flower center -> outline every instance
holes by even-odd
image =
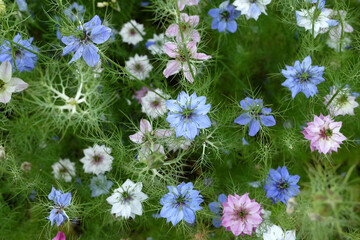
[[[341,105],[342,105],[348,102],[348,95],[346,94],[341,94],[338,99],[338,104]],[[1,83],[0,86],[1,88]]]
[[[122,194],[123,200],[126,202],[130,201],[132,198],[130,194],[126,191],[125,190]]]
[[[160,101],[156,100],[154,101],[150,104],[154,107],[159,107],[160,103]]]
[[[5,83],[3,80],[0,80],[0,89],[2,89],[4,87]]]
[[[181,207],[183,205],[186,199],[181,195],[177,197],[176,201]]]
[[[246,217],[247,213],[248,212],[244,209],[240,209],[237,214],[240,219],[244,219]]]
[[[99,164],[103,161],[103,157],[100,155],[95,155],[94,154],[93,159],[94,164]]]
[[[86,31],[84,29],[83,34],[83,36],[81,40],[81,42],[87,42],[90,38],[90,37]]]
[[[303,72],[299,78],[300,83],[307,82],[309,81],[310,75],[309,76],[308,72]]]
[[[193,110],[189,109],[183,109],[182,115],[187,119],[190,119],[191,118],[193,114]]]
[[[129,30],[129,34],[132,36],[136,35],[136,30],[132,28],[132,29]]]
[[[135,66],[135,71],[140,72],[142,71],[142,65],[140,63],[136,63]]]
[[[221,20],[224,21],[228,21],[230,17],[230,15],[229,11],[223,11],[221,14]]]
[[[331,137],[333,133],[331,129],[329,128],[327,129],[323,128],[320,132],[321,137],[326,139],[326,140],[330,137]]]
[[[63,167],[63,168],[60,169],[60,172],[63,174],[67,173],[67,169]]]
[[[285,180],[284,182],[280,182],[278,185],[278,188],[281,190],[287,189],[289,187],[287,182]]]

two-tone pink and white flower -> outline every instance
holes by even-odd
[[[155,152],[157,152],[163,155],[165,155],[164,146],[158,143],[158,139],[163,139],[161,138],[169,137],[171,134],[171,130],[167,130],[163,129],[153,130],[153,129],[149,121],[145,119],[141,119],[140,122],[140,131],[139,131],[135,134],[129,136],[130,140],[135,143],[140,144],[142,144],[141,148],[138,155],[138,159],[141,161],[145,161],[149,155],[150,155]]]
[[[163,73],[166,78],[170,76],[178,73],[182,70],[186,79],[191,83],[193,83],[194,79],[192,75],[196,76],[196,69],[193,63],[197,60],[206,60],[212,57],[203,53],[197,53],[197,49],[196,42],[192,41],[187,44],[185,49],[181,43],[169,42],[165,43],[165,50],[168,56],[175,59],[169,61]],[[190,63],[190,67],[187,61],[186,54],[186,50],[188,55]],[[191,74],[190,68],[193,70]]]
[[[223,215],[221,219],[222,223],[220,224],[225,227],[228,231],[230,230],[236,236],[240,235],[244,236],[244,234],[250,235],[259,227],[263,220],[261,211],[262,207],[259,203],[255,202],[255,199],[251,200],[248,195],[250,193],[246,193],[241,196],[236,195],[229,195],[225,203],[222,203],[223,207]]]
[[[340,146],[341,143],[347,139],[340,131],[341,125],[342,127],[342,122],[336,122],[331,119],[330,115],[324,117],[321,113],[320,116],[314,116],[314,121],[307,123],[308,126],[302,132],[307,140],[312,140],[310,145],[311,151],[317,150],[321,153],[330,153],[333,151],[337,152],[337,150]]]
[[[187,42],[191,41],[198,42],[200,41],[200,36],[199,32],[195,29],[194,29],[198,24],[200,19],[198,15],[190,16],[189,16],[185,13],[181,13],[180,16],[180,21],[179,25],[178,23],[171,24],[168,28],[165,33],[167,37],[176,37],[177,42],[182,42],[182,37],[180,29],[180,26],[185,40]]]
[[[199,1],[200,0],[178,0],[178,6],[180,11],[181,11],[185,8],[186,4],[188,6],[198,5]]]

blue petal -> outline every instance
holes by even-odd
[[[99,17],[96,14],[91,20],[83,25],[83,26],[85,30],[90,32],[93,29],[98,26],[101,25],[101,21]]]
[[[228,197],[224,194],[220,194],[218,198],[218,200],[221,204],[222,203],[226,202],[227,198]]]
[[[82,56],[85,61],[89,66],[93,67],[99,62],[100,58],[99,54],[97,53],[98,51],[97,47],[93,44],[88,44],[88,45],[84,47],[84,50]]]
[[[257,3],[252,3],[250,8],[248,12],[248,15],[256,20],[257,20],[260,15],[261,15],[261,11],[256,4]]]
[[[219,228],[220,227],[222,222],[221,219],[222,218],[213,218],[212,223],[214,226],[214,227]]]
[[[223,32],[226,28],[227,24],[226,22],[220,21],[218,25],[218,30],[219,32]]]
[[[252,118],[249,113],[242,113],[239,117],[234,120],[234,123],[240,124],[241,125],[245,125],[249,123]]]
[[[206,115],[198,115],[200,116],[195,116],[191,117],[191,121],[192,119],[194,123],[195,123],[197,128],[201,128],[201,129],[210,127],[211,126],[211,122],[208,116]]]
[[[91,32],[91,36],[90,34],[91,39],[94,43],[99,44],[103,43],[108,40],[111,34],[111,29],[105,26],[101,25],[98,26],[96,26]]]
[[[192,210],[188,207],[183,207],[183,219],[187,222],[191,224],[195,222],[195,214],[193,210]]]
[[[221,210],[221,206],[222,207],[218,202],[211,202],[208,206],[211,212],[213,212],[215,214],[219,214]]]
[[[249,132],[249,136],[255,136],[256,134],[260,129],[260,122],[257,120],[253,119],[250,121]]]
[[[231,20],[233,21],[229,21],[227,25],[227,28],[226,28],[229,32],[233,33],[236,32],[237,28],[237,24],[235,20]]]
[[[69,63],[69,64],[77,60],[82,56],[84,48],[83,45],[80,45],[79,47],[73,56]]]
[[[273,116],[269,115],[270,116],[261,115],[260,118],[260,120],[263,125],[268,127],[273,126],[277,123],[276,122]]]
[[[221,9],[217,8],[215,9],[210,9],[208,13],[211,17],[215,18],[218,17],[222,17],[220,15]]]

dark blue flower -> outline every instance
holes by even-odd
[[[275,204],[279,201],[287,204],[287,202],[290,198],[295,196],[300,193],[299,187],[297,184],[300,178],[298,175],[289,175],[287,168],[284,165],[282,168],[278,166],[277,170],[271,169],[267,178],[264,188],[266,192],[266,197],[270,198]]]
[[[273,116],[268,114],[272,112],[271,108],[264,108],[263,105],[263,100],[261,99],[256,99],[254,100],[250,98],[246,97],[245,99],[240,102],[241,108],[247,112],[241,114],[241,115],[233,121],[236,123],[242,125],[247,125],[249,122],[249,136],[255,136],[258,131],[260,130],[261,126],[261,124],[268,127],[273,126],[277,123],[276,122]]]
[[[292,94],[293,99],[299,92],[303,92],[307,98],[316,95],[318,92],[316,85],[326,80],[322,76],[326,67],[311,66],[312,61],[310,56],[307,56],[301,64],[299,60],[296,60],[294,66],[286,66],[286,70],[281,71],[282,75],[288,79],[280,85],[288,87]]]
[[[79,20],[82,21],[83,19],[83,15],[85,11],[85,10],[84,6],[79,4],[76,2],[72,3],[67,9],[64,10],[64,14],[68,17],[73,21]]]
[[[216,216],[214,217],[212,222],[215,227],[218,228],[220,227],[221,223],[221,219],[223,210],[223,206],[222,203],[226,202],[227,197],[226,196],[225,194],[220,194],[218,197],[218,201],[212,202],[209,204],[209,208],[211,212],[213,212]]]
[[[101,174],[97,176],[95,176],[91,179],[91,183],[89,186],[92,191],[91,197],[95,197],[99,196],[103,194],[107,194],[109,193],[109,189],[112,187],[113,183],[113,182],[109,180],[108,181],[106,176]]]
[[[200,191],[193,190],[193,185],[191,182],[185,184],[184,182],[177,186],[178,187],[172,186],[167,186],[170,192],[166,194],[161,198],[160,203],[163,207],[160,212],[160,216],[167,219],[167,222],[171,221],[174,226],[183,219],[186,222],[191,224],[195,222],[195,212],[202,209],[200,205],[203,201],[202,197],[199,193]]]
[[[79,28],[82,30],[82,37],[80,38],[73,35],[69,36],[62,37],[61,41],[67,45],[63,50],[62,55],[66,55],[71,52],[75,52],[74,57],[70,60],[69,64],[77,60],[82,56],[85,61],[89,66],[93,67],[97,64],[100,59],[98,52],[98,48],[93,44],[100,44],[106,42],[109,38],[111,34],[111,29],[105,26],[101,25],[101,20],[96,14],[91,20]]]
[[[50,215],[50,216],[46,218],[48,219],[52,222],[51,223],[52,226],[55,221],[58,227],[59,226],[67,219],[66,213],[65,215],[64,208],[65,208],[70,205],[71,199],[71,193],[64,193],[60,190],[56,190],[53,186],[51,192],[48,196],[48,199],[53,201],[55,205],[53,209],[51,210]]]
[[[213,17],[211,29],[218,29],[219,32],[222,32],[226,30],[232,33],[234,33],[237,29],[237,24],[235,20],[235,18],[237,18],[241,15],[240,11],[235,10],[235,7],[231,4],[229,4],[229,1],[224,1],[224,2],[220,4],[219,8],[217,8],[209,10],[208,14],[212,17]]]
[[[13,44],[13,50],[9,41],[4,40],[3,44],[0,48],[0,62],[9,61],[14,69],[16,64],[16,68],[19,72],[26,71],[30,71],[35,68],[35,64],[37,60],[37,55],[27,50],[30,50],[34,52],[38,52],[37,48],[31,45],[33,38],[26,40],[22,40],[22,39],[19,33],[14,37],[13,42],[17,44]],[[15,66],[13,57],[12,52],[14,53],[15,61]]]
[[[187,139],[193,140],[199,133],[200,129],[207,128],[211,126],[211,122],[207,114],[210,110],[211,106],[210,104],[206,104],[206,97],[204,96],[197,97],[195,92],[190,96],[186,93],[182,91],[178,96],[176,100],[166,100],[166,106],[169,110],[167,119],[166,120],[170,123],[170,127],[175,127],[176,137],[184,136]]]

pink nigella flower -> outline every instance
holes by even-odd
[[[307,123],[308,126],[302,132],[307,140],[311,140],[310,147],[312,152],[316,149],[321,153],[330,153],[333,151],[337,152],[337,150],[342,142],[347,139],[343,134],[339,132],[343,122],[334,122],[329,115],[325,117],[321,113],[319,117],[314,115],[314,121]]]
[[[135,98],[137,99],[139,104],[143,103],[142,102],[141,98],[142,99],[145,95],[146,97],[146,95],[150,89],[146,88],[148,87],[143,86],[140,90],[135,92],[136,94]]]
[[[190,6],[194,5],[198,5],[199,1],[197,0],[178,0],[178,6],[180,11],[182,11],[185,7],[186,5]]]
[[[165,130],[161,129],[153,131],[152,127],[149,121],[145,119],[141,119],[140,122],[140,131],[135,134],[129,136],[130,140],[135,143],[140,144],[141,144],[147,141],[151,141],[153,139],[150,139],[150,138],[155,136],[159,138],[162,138],[167,137],[171,135],[171,130]]]
[[[185,77],[189,82],[193,83],[194,80],[190,71],[189,66],[186,59],[186,55],[183,47],[181,43],[167,42],[165,45],[165,50],[169,57],[170,56],[176,60],[170,60],[167,65],[163,73],[166,78],[177,73],[181,70],[183,70]],[[196,42],[192,41],[186,45],[186,49],[188,53],[189,60],[206,60],[212,57],[203,53],[197,53]],[[193,74],[196,75],[196,70],[193,64],[190,63]]]
[[[51,240],[66,240],[65,234],[63,232],[59,231],[56,236],[56,237]]]
[[[257,227],[259,227],[263,220],[261,210],[261,205],[254,200],[256,199],[251,200],[248,196],[249,193],[245,193],[245,194],[239,197],[236,193],[235,196],[228,195],[226,202],[222,203],[223,207],[223,215],[221,219],[222,223],[220,224],[226,228],[226,230],[231,231],[236,236],[242,235],[246,234],[251,236],[252,232],[256,230]]]
[[[180,16],[181,25],[183,34],[185,39],[185,41],[192,41],[199,42],[200,40],[200,35],[198,31],[193,28],[198,25],[199,21],[199,15],[189,16],[185,13],[181,13]],[[169,26],[165,33],[167,37],[175,37],[178,42],[182,41],[181,33],[179,28],[179,24],[174,23]]]

